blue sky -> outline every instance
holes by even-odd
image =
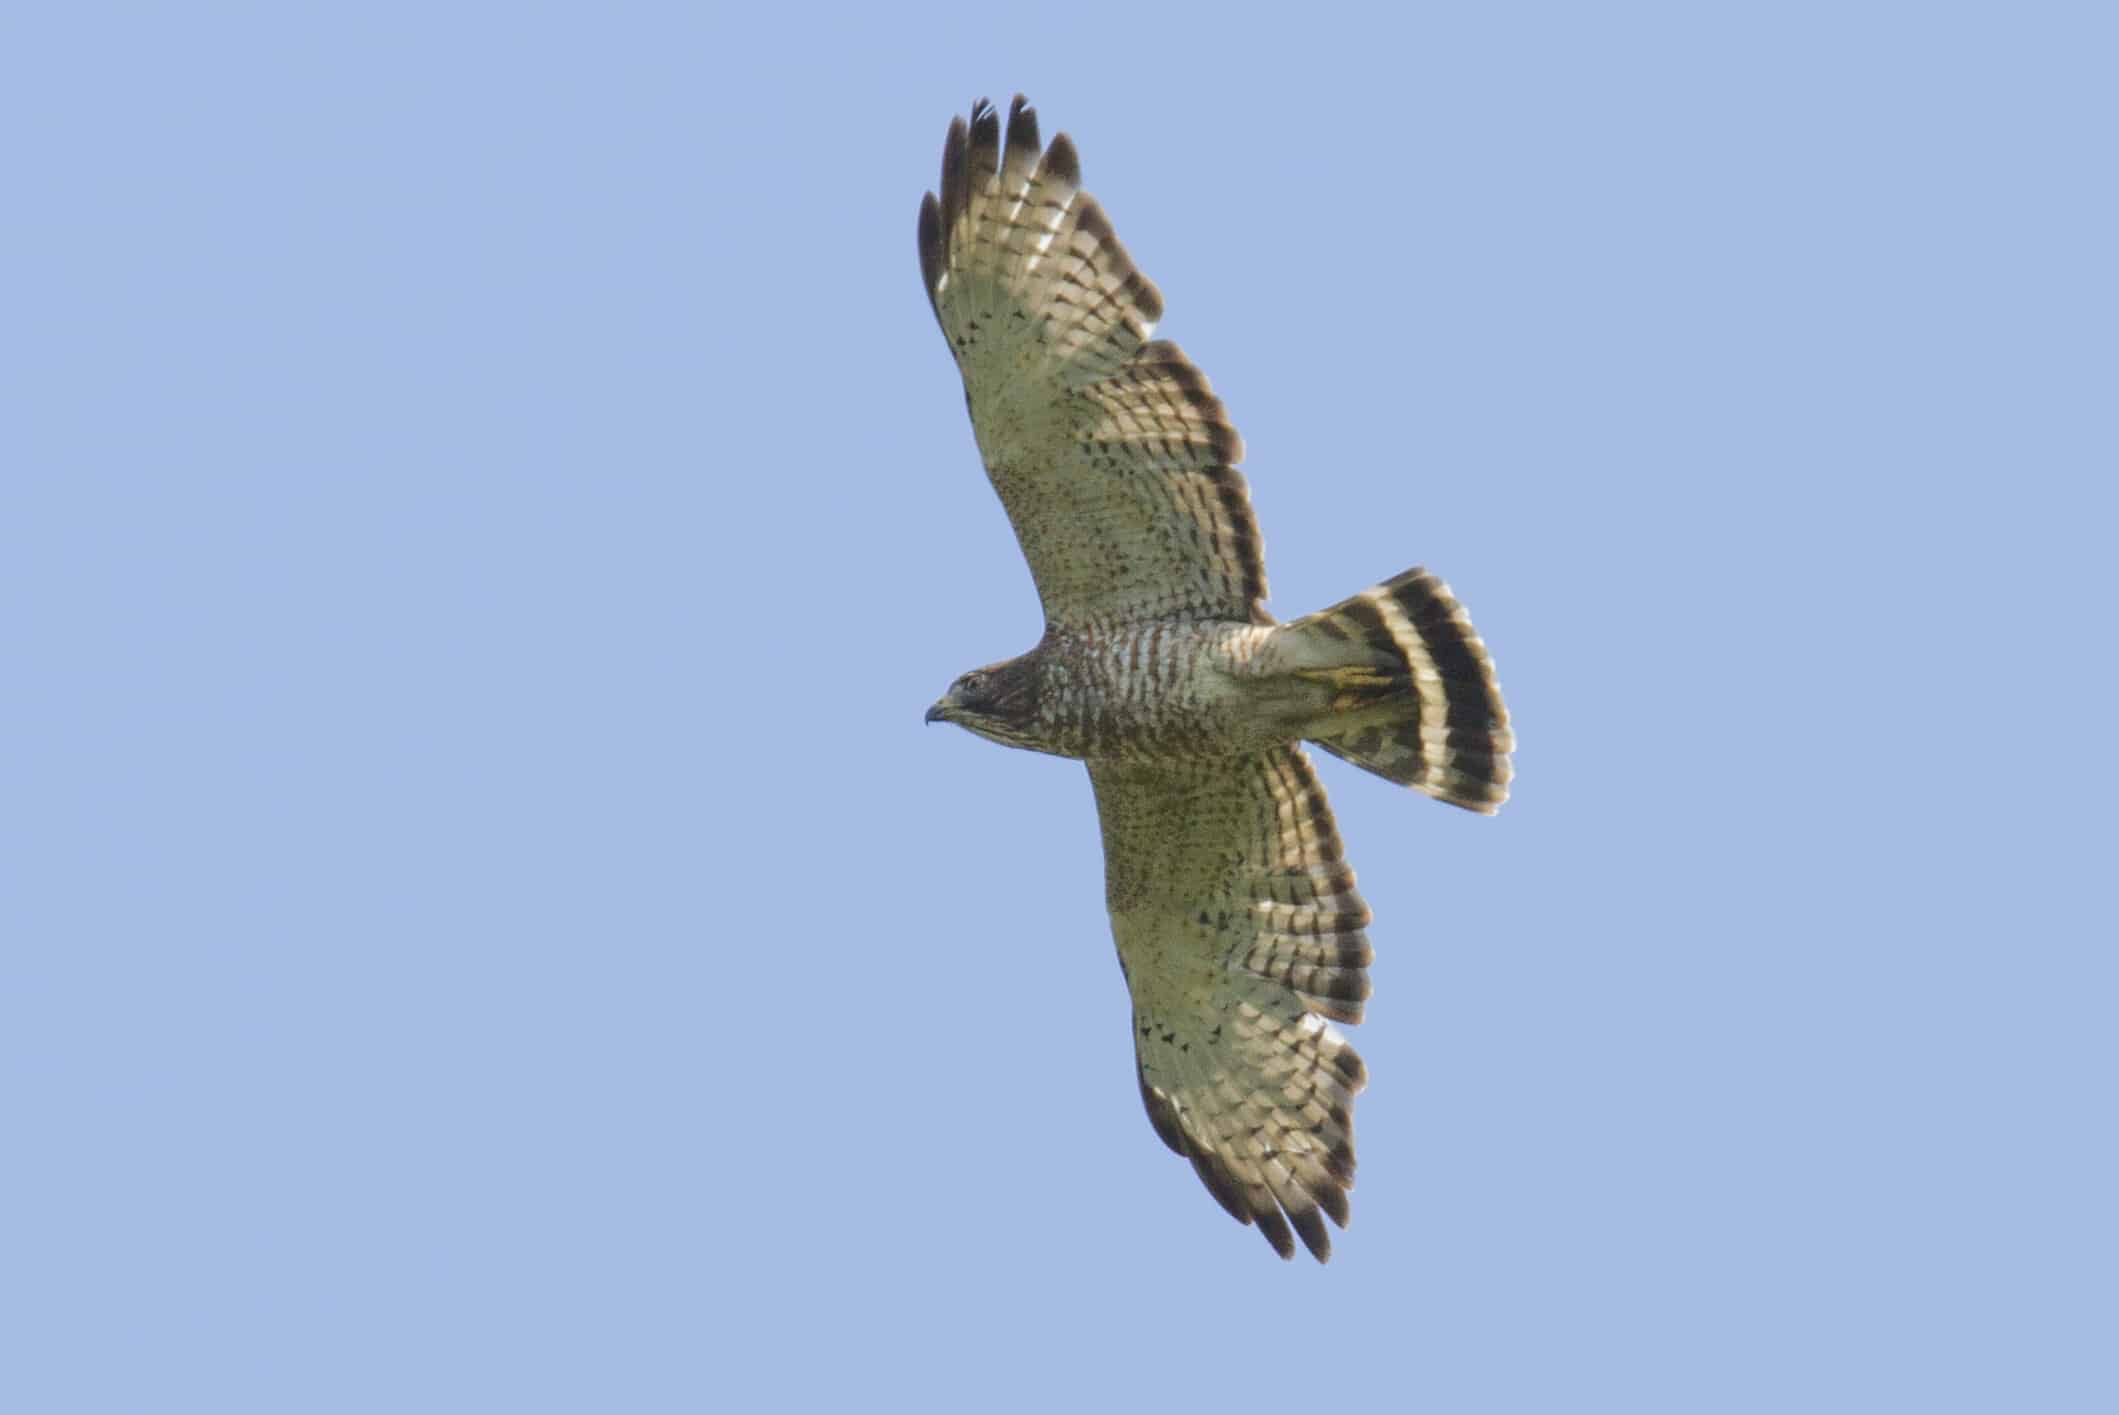
[[[899,1395],[939,1409],[1281,1408],[1298,1399],[1445,1412],[2111,1409],[2115,1391],[2110,480],[2118,461],[2109,21],[2062,6],[1494,6],[1235,14],[1138,6],[865,14],[728,6],[25,7],[0,23],[0,135],[8,181],[0,434],[0,1084],[12,1195],[0,1209],[1,1405],[36,1412],[847,1408]],[[1040,618],[918,283],[913,222],[952,112],[1021,89],[1080,144],[1086,175],[1245,435],[1277,612],[1299,615],[1418,562],[1450,580],[1493,648],[1521,740],[1514,800],[1486,821],[1321,763],[1377,925],[1354,1218],[1329,1268],[1284,1264],[1220,1213],[1140,1113],[1084,773],[919,721],[955,673],[1029,646]]]

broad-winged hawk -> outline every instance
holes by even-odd
[[[1163,304],[1080,183],[1076,150],[1064,133],[1042,148],[1034,112],[1018,95],[1006,121],[984,100],[949,127],[938,194],[922,201],[917,241],[926,288],[962,376],[977,444],[1033,573],[1047,622],[1043,639],[1025,655],[962,675],[927,714],[1004,744],[1086,760],[1103,831],[1108,912],[1132,996],[1138,1080],[1151,1123],[1229,1212],[1291,1258],[1297,1235],[1319,1261],[1331,1253],[1324,1215],[1344,1227],[1354,1166],[1351,1108],[1366,1071],[1332,1021],[1359,1022],[1368,995],[1369,919],[1302,741],[1452,804],[1489,814],[1505,799],[1512,737],[1487,652],[1445,584],[1417,568],[1286,625],[1268,615],[1260,540],[1240,473],[1242,442],[1205,377],[1173,343],[1150,338]]]

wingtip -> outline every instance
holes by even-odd
[[[1079,187],[1081,177],[1079,157],[1072,140],[1064,131],[1054,136],[1040,164],[1041,175],[1054,179],[1070,187]]]
[[[993,165],[994,155],[999,152],[1001,137],[1001,122],[999,112],[990,100],[981,98],[972,107],[969,123],[969,147],[979,166],[989,168]]]
[[[1256,1214],[1257,1225],[1268,1242],[1283,1260],[1292,1260],[1296,1254],[1295,1239],[1287,1220],[1277,1208],[1269,1208]]]
[[[969,195],[965,169],[965,158],[969,129],[964,117],[953,116],[947,133],[942,160],[939,201],[945,226],[955,221],[967,204]]]
[[[940,287],[944,266],[943,229],[939,201],[933,192],[923,195],[918,220],[918,247],[924,286],[932,304]]]
[[[1289,1213],[1289,1217],[1304,1246],[1320,1265],[1329,1261],[1333,1249],[1329,1232],[1318,1209],[1306,1208]]]
[[[1017,175],[1017,180],[1025,180],[1036,163],[1041,147],[1037,112],[1019,92],[1012,101],[1008,117],[1005,143],[1007,167]]]

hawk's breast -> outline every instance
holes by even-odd
[[[1067,755],[1110,760],[1186,759],[1248,751],[1285,734],[1260,711],[1259,677],[1271,628],[1243,624],[1154,622],[1075,634],[1051,634],[1041,646],[1040,718],[1045,734]]]

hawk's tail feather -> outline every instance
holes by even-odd
[[[1327,609],[1284,626],[1304,667],[1297,674],[1334,689],[1329,714],[1306,735],[1319,747],[1378,775],[1467,809],[1490,814],[1506,800],[1513,738],[1489,654],[1461,606],[1439,578],[1416,567]]]
[[[945,143],[939,195],[929,194],[922,203],[917,237],[927,292],[953,349],[962,349],[985,323],[1004,319],[1003,307],[1055,310],[1045,348],[1076,382],[1093,382],[1118,370],[1148,341],[1164,310],[1160,293],[1131,260],[1096,200],[1080,189],[1080,165],[1074,146],[1063,132],[1041,151],[1036,112],[1020,94],[1010,104],[1005,134],[997,108],[984,98],[974,105],[969,122],[954,118]]]

